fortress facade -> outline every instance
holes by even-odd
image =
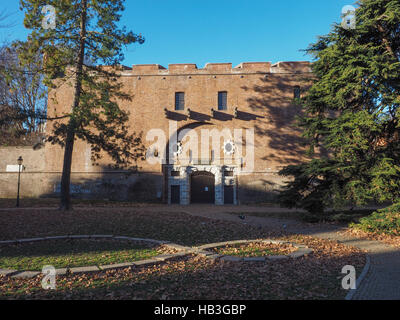
[[[146,151],[146,159],[137,161],[137,171],[109,169],[110,159],[105,154],[97,166],[91,162],[90,146],[79,140],[75,141],[72,166],[71,189],[73,196],[111,200],[156,201],[172,204],[213,203],[217,205],[272,201],[276,191],[284,182],[277,172],[284,166],[306,160],[299,130],[295,125],[295,119],[301,109],[293,101],[304,93],[310,83],[311,71],[309,62],[281,62],[274,64],[266,62],[242,63],[234,68],[231,63],[209,63],[202,70],[194,64],[172,64],[165,68],[159,65],[135,65],[122,71],[120,80],[123,84],[124,90],[132,96],[132,100],[119,102],[120,107],[130,113],[129,125],[134,132],[141,135]],[[0,165],[13,164],[11,157],[22,154],[26,168],[23,174],[24,185],[21,194],[31,197],[56,195],[60,189],[60,181],[64,152],[59,146],[48,144],[37,152],[26,148],[11,152],[1,161]],[[72,104],[72,87],[64,86],[57,91],[57,103],[49,96],[48,111],[49,116],[58,115],[68,111]],[[1,167],[0,182],[13,178]],[[12,189],[2,188],[0,196],[13,193]],[[52,130],[49,124],[46,130]]]

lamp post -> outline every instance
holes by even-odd
[[[19,203],[20,187],[20,178],[21,168],[23,161],[23,159],[21,155],[17,160],[18,166],[19,166],[18,177],[18,185],[17,200],[16,207],[19,207]]]

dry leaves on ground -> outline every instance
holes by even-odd
[[[400,236],[396,236],[384,234],[369,233],[358,229],[352,228],[350,228],[346,230],[346,234],[347,233],[358,238],[363,239],[374,240],[383,242],[394,247],[400,248]]]
[[[341,288],[341,271],[342,267],[349,264],[355,266],[359,271],[365,264],[365,254],[360,250],[331,241],[323,240],[302,236],[292,236],[284,239],[304,244],[314,249],[313,253],[306,257],[266,263],[228,262],[208,260],[194,255],[179,261],[172,261],[164,264],[141,268],[116,270],[84,275],[70,275],[58,278],[56,291],[46,291],[40,288],[41,276],[31,280],[21,280],[0,278],[0,291],[4,298],[35,299],[196,299],[221,299],[225,300],[238,299],[341,299],[348,293]]]
[[[257,257],[267,255],[287,255],[297,250],[297,248],[291,244],[284,244],[286,243],[279,244],[260,242],[251,242],[253,243],[248,243],[233,245],[228,245],[221,247],[213,248],[213,251],[219,254],[228,255],[232,255],[244,257]]]

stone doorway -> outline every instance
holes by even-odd
[[[203,171],[196,171],[191,174],[191,203],[200,203],[215,204],[215,176],[211,172]]]
[[[188,166],[170,165],[165,170],[167,183],[166,188],[166,193],[168,204],[176,203],[179,201],[181,205],[188,205],[191,203],[205,203],[218,205],[231,204],[237,205],[237,182],[238,168],[231,166],[203,165],[192,165]]]

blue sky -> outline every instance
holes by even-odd
[[[344,5],[353,4],[352,0],[214,0],[127,0],[121,23],[137,33],[142,33],[146,39],[145,44],[130,46],[125,54],[124,65],[157,63],[166,67],[172,63],[196,63],[200,69],[208,62],[232,62],[234,66],[242,62],[261,61],[298,61],[311,59],[299,51],[316,40],[317,36],[329,33],[332,23],[340,21],[341,10]],[[19,0],[3,0],[1,8],[14,15],[9,18],[9,22],[14,22],[15,26],[9,29],[0,29],[0,41],[18,39],[24,39],[29,31],[23,27],[23,15],[19,10]]]

